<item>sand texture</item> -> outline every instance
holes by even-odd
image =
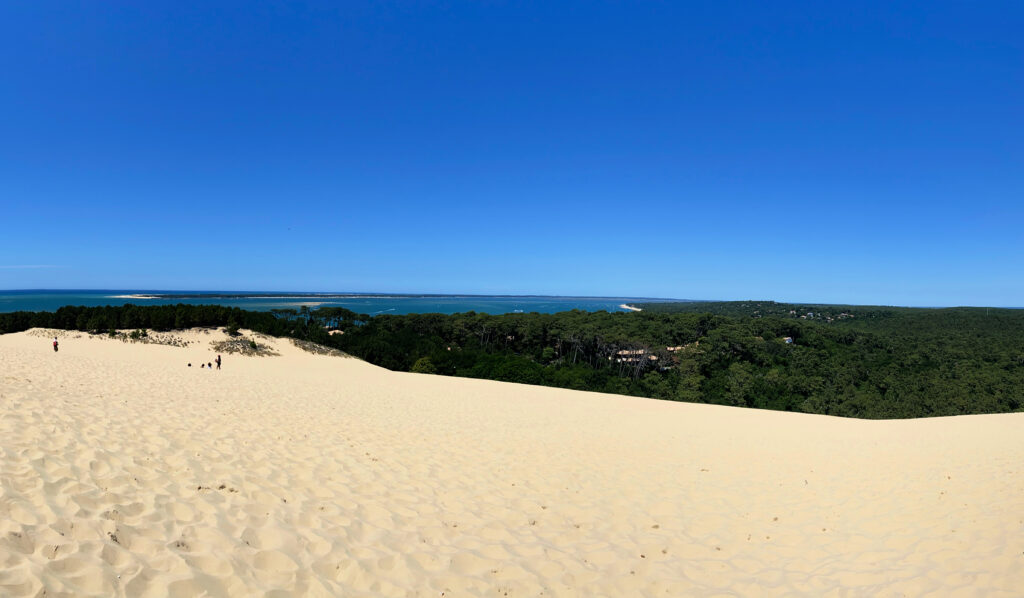
[[[875,422],[667,402],[484,381],[390,372],[355,359],[305,351],[286,340],[260,339],[277,356],[224,355],[223,371],[198,369],[199,361],[213,361],[210,343],[225,340],[221,331],[179,333],[175,345],[134,343],[62,332],[59,353],[53,353],[48,330],[0,336],[0,596],[831,596],[1024,596],[1024,414]]]

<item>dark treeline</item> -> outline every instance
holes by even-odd
[[[18,312],[0,313],[0,333],[18,332],[36,327],[87,331],[93,333],[105,333],[120,329],[152,329],[162,331],[200,327],[226,327],[231,334],[243,327],[269,335],[293,337],[326,344],[330,339],[326,326],[342,329],[353,326],[370,318],[341,308],[321,308],[315,317],[307,308],[296,310],[249,311],[217,305],[191,305],[187,304],[148,306],[126,305],[119,306],[90,307],[78,306],[65,306],[54,312]]]
[[[153,328],[160,330],[205,326],[241,327],[276,336],[288,336],[331,346],[390,369],[499,380],[676,400],[868,418],[896,418],[1020,411],[1024,400],[1024,310],[925,309],[795,305],[763,302],[649,304],[640,313],[566,312],[555,314],[428,314],[364,316],[342,308],[256,312],[211,305],[66,307],[54,312],[0,314],[0,333],[46,327],[105,332],[111,329]]]

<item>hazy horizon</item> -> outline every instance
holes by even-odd
[[[786,300],[771,298],[749,298],[733,299],[615,295],[542,294],[534,293],[500,293],[488,294],[453,292],[443,293],[408,291],[404,292],[307,290],[301,291],[274,289],[251,290],[227,289],[193,289],[85,288],[77,289],[38,288],[34,289],[0,289],[0,293],[119,293],[141,294],[150,293],[164,295],[192,294],[201,295],[217,294],[230,295],[265,295],[278,294],[295,297],[309,296],[396,297],[477,297],[540,298],[623,299],[653,302],[773,302],[782,304],[912,308],[937,309],[962,307],[969,308],[1024,309],[1024,305],[979,305],[959,304],[937,305],[912,305],[889,303],[859,303],[804,300]]]

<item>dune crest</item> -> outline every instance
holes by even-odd
[[[198,368],[214,361],[213,343],[227,340],[221,331],[175,332],[167,343],[132,343],[78,333],[37,330],[0,336],[0,596],[244,596],[523,596],[730,595],[1019,596],[1024,584],[1024,414],[895,421],[865,421],[668,402],[476,380],[390,372],[358,360],[304,350],[284,339],[257,338],[272,351],[264,355],[223,354],[222,370]],[[60,336],[60,351],[54,353],[48,340]]]

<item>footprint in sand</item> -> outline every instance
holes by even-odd
[[[29,534],[22,532],[9,532],[0,545],[4,545],[13,550],[25,554],[32,554],[35,549],[35,544],[32,538]]]
[[[49,560],[57,560],[77,551],[78,547],[77,543],[73,542],[67,542],[69,543],[53,544],[48,544],[43,546],[40,551],[43,556]]]
[[[52,561],[46,565],[46,569],[61,576],[72,575],[92,566],[88,559],[78,554],[73,554],[61,559]]]
[[[298,564],[282,552],[271,550],[265,550],[257,553],[253,561],[254,567],[264,571],[276,573],[292,573],[298,569]]]

